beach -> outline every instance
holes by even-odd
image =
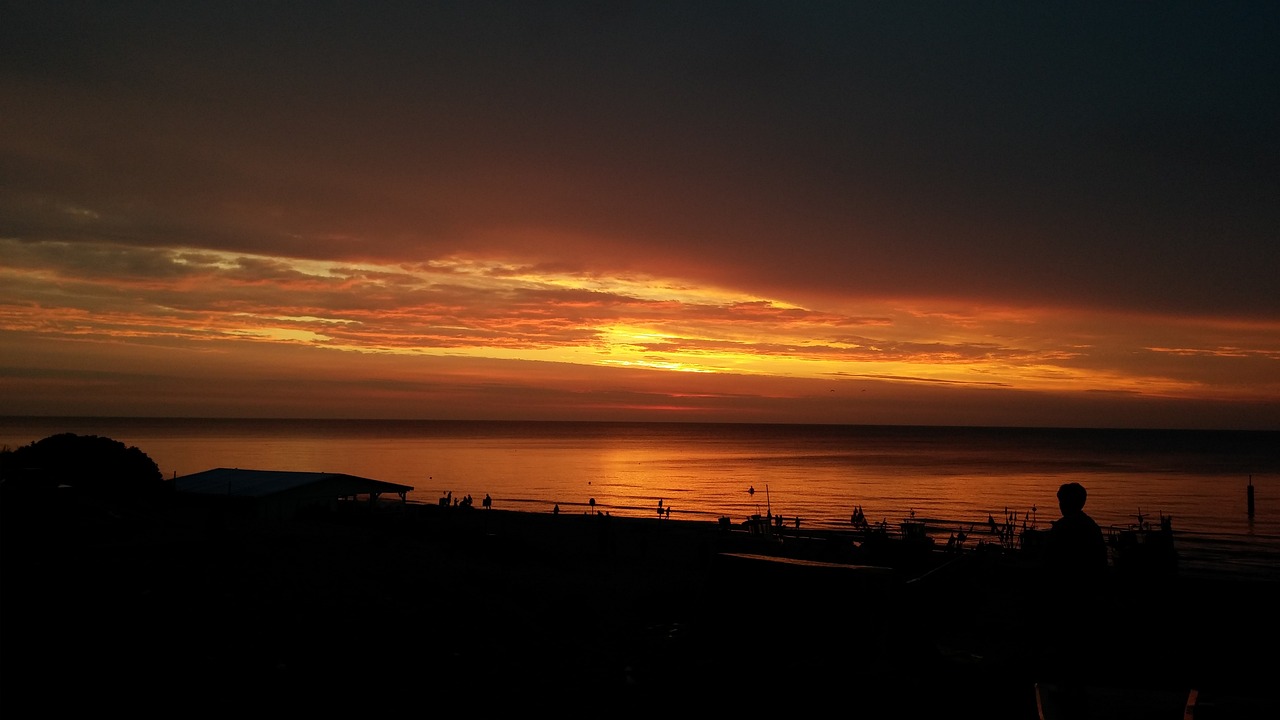
[[[366,707],[374,716],[417,704],[602,704],[619,714],[680,704],[732,712],[764,707],[803,712],[854,704],[922,718],[964,706],[986,717],[1034,717],[1035,660],[1052,636],[1052,623],[1036,615],[1036,598],[990,577],[924,581],[831,563],[791,564],[732,555],[724,526],[702,522],[390,504],[335,515],[241,526],[167,513],[125,519],[88,508],[35,522],[5,523],[3,575],[6,706],[33,699],[50,711],[99,707],[102,694],[128,696],[131,707],[144,714],[199,697],[209,704],[269,703],[296,708]],[[1278,592],[1270,582],[1174,581],[1166,587],[1136,587],[1127,597],[1108,599],[1110,611],[1098,633],[1097,680],[1184,692],[1193,685],[1237,693],[1265,687],[1268,664],[1248,660],[1276,645],[1268,617]]]
[[[621,423],[298,420],[166,418],[0,418],[0,444],[15,448],[65,431],[111,438],[147,453],[167,478],[219,468],[342,473],[410,486],[408,501],[430,505],[446,494],[492,496],[495,509],[546,512],[557,504],[567,513],[602,510],[616,517],[653,518],[660,502],[674,520],[741,521],[753,514],[781,514],[807,531],[848,529],[854,509],[863,509],[869,522],[925,521],[941,542],[954,530],[979,531],[991,519],[1043,527],[1056,516],[1055,490],[1065,481],[1081,482],[1089,491],[1087,510],[1103,527],[1125,528],[1144,514],[1152,522],[1171,515],[1185,571],[1220,577],[1248,576],[1280,581],[1280,488],[1280,433],[1067,429],[776,425],[705,423]],[[1256,511],[1246,505],[1247,489],[1256,486]]]

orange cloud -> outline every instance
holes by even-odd
[[[993,308],[951,301],[944,305],[900,298],[853,303],[855,312],[829,307],[808,307],[676,279],[634,275],[619,279],[516,264],[447,257],[410,265],[334,263],[205,251],[87,244],[0,242],[8,262],[0,271],[0,331],[11,337],[37,338],[46,349],[129,348],[121,356],[166,349],[163,354],[196,352],[201,357],[249,357],[289,347],[288,363],[302,363],[317,383],[338,382],[376,402],[427,394],[436,399],[467,394],[440,384],[415,385],[414,360],[446,359],[452,377],[460,360],[486,368],[491,380],[533,400],[532,388],[548,380],[536,367],[563,367],[560,389],[570,393],[578,372],[600,381],[608,369],[668,399],[656,402],[620,398],[569,404],[573,407],[692,412],[723,396],[675,381],[679,375],[721,375],[751,381],[748,397],[772,397],[764,388],[779,381],[888,383],[898,386],[970,387],[1056,393],[1112,392],[1142,397],[1274,403],[1280,400],[1280,329],[1261,323],[1111,315],[1067,308]],[[401,356],[399,371],[363,385],[351,378],[368,375],[375,356]],[[111,382],[87,372],[76,382],[80,390],[102,395]],[[253,384],[243,365],[229,360],[218,372],[240,371],[238,383]],[[21,362],[16,352],[9,373],[51,366]],[[342,369],[340,380],[325,380],[329,365]]]

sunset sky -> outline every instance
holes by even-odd
[[[0,415],[79,415],[643,420],[1280,429],[1280,3],[794,2],[0,2]]]

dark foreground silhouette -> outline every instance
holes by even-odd
[[[177,505],[131,518],[80,506],[63,508],[38,522],[4,524],[1,711],[36,702],[44,714],[126,708],[132,715],[173,714],[174,707],[287,709],[291,713],[349,707],[373,716],[466,706],[580,707],[618,715],[669,710],[678,697],[685,708],[733,713],[765,708],[801,714],[839,708],[904,717],[1033,718],[1042,649],[1053,628],[1034,578],[960,565],[916,581],[903,575],[724,554],[724,528],[712,523],[570,514],[462,511],[444,506],[343,507],[338,513],[265,524],[236,524]],[[1259,615],[1277,606],[1272,586],[1202,587],[1171,580],[1169,586],[1121,588],[1105,597],[1087,681],[1133,685],[1264,688],[1265,668],[1235,653],[1242,644],[1265,654],[1277,639]]]

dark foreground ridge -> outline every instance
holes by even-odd
[[[271,523],[233,524],[176,511],[129,519],[93,511],[4,524],[2,713],[33,706],[48,715],[119,707],[132,715],[219,714],[247,707],[291,712],[349,709],[370,717],[440,709],[508,706],[622,716],[680,709],[734,714],[759,711],[883,713],[898,717],[1035,718],[1034,687],[1054,638],[1054,621],[1022,576],[956,562],[913,582],[921,573],[761,558],[732,531],[713,523],[391,504]],[[1272,584],[1173,580],[1121,588],[1100,599],[1090,682],[1152,689],[1183,697],[1193,686],[1206,693],[1260,695],[1270,687],[1268,653],[1277,640],[1271,617],[1278,591]]]

